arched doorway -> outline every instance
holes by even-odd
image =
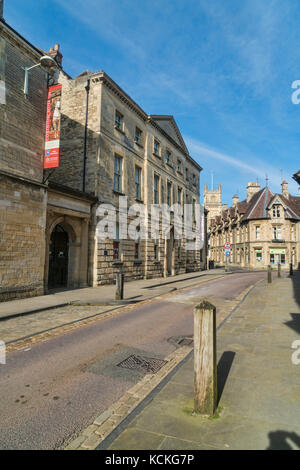
[[[51,235],[49,251],[49,269],[48,284],[48,288],[54,288],[67,287],[68,279],[69,238],[68,234],[62,225],[58,224],[54,229]]]

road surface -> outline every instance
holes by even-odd
[[[0,449],[55,449],[63,447],[114,402],[118,400],[140,377],[137,372],[122,368],[118,364],[132,354],[139,354],[154,358],[163,358],[174,350],[176,346],[169,339],[178,336],[191,336],[193,331],[193,307],[198,298],[207,297],[228,301],[232,300],[248,287],[264,277],[265,273],[254,272],[250,273],[236,273],[215,281],[161,298],[134,308],[121,314],[104,319],[100,318],[94,322],[17,351],[7,354],[7,365],[0,365]]]

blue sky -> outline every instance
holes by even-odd
[[[104,70],[149,114],[173,114],[192,155],[204,169],[201,176],[201,194],[205,183],[211,185],[211,172],[214,171],[214,182],[222,184],[224,202],[231,203],[231,196],[238,191],[241,200],[245,195],[247,181],[259,181],[264,187],[266,172],[269,177],[271,190],[280,192],[281,174],[289,183],[290,191],[296,195],[298,187],[290,176],[300,168],[300,106],[292,103],[292,82],[300,78],[300,5],[299,0],[167,0],[4,0],[4,16],[7,22],[33,43],[46,51],[58,41],[64,56],[64,68],[73,77],[87,69],[91,71]]]

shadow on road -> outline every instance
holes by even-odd
[[[219,361],[217,368],[217,373],[218,395],[218,404],[219,404],[222,394],[232,366],[236,353],[231,351],[225,351],[222,355]]]
[[[298,305],[300,306],[300,271],[294,271],[294,273],[291,277],[293,284],[294,293],[294,297]]]
[[[270,443],[266,450],[300,450],[300,437],[297,433],[293,432],[289,432],[281,430],[277,430],[279,431],[270,432],[268,436],[270,441]]]
[[[300,314],[298,313],[290,313],[292,320],[288,321],[289,322],[284,322],[285,325],[292,329],[298,334],[300,335]]]

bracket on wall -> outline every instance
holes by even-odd
[[[51,170],[46,177],[46,179],[44,176],[43,181],[42,183],[44,184],[48,181],[49,177],[53,174],[56,168],[54,168],[53,170],[52,168],[52,172]]]

